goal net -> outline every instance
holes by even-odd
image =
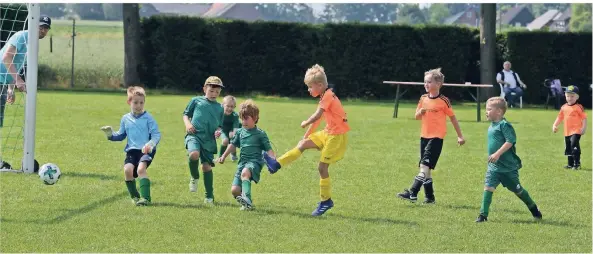
[[[39,4],[4,3],[0,5],[0,61],[0,172],[15,172],[34,173],[38,168],[34,159],[37,82],[37,67],[39,35]],[[20,89],[23,80],[25,89]]]

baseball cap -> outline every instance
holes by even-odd
[[[569,85],[571,86],[566,87],[565,92],[566,93],[571,93],[578,94],[579,92],[579,90],[577,86]]]
[[[45,15],[41,15],[39,21],[39,26],[48,26],[46,27],[51,28],[51,19],[50,17]]]
[[[223,87],[224,88],[223,82],[222,81],[219,77],[215,76],[211,76],[207,78],[204,84],[204,86],[208,85],[215,86]]]

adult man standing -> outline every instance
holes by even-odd
[[[511,64],[509,61],[505,61],[503,65],[503,70],[497,74],[496,78],[497,82],[503,84],[504,86],[503,90],[507,98],[505,98],[508,102],[510,107],[514,107],[515,103],[515,98],[523,96],[523,90],[528,87],[520,80],[519,75],[511,70]]]
[[[14,89],[15,85],[19,91],[24,92],[26,91],[25,81],[19,74],[26,63],[28,32],[29,31],[23,30],[13,34],[7,41],[0,51],[0,55],[2,62],[0,65],[0,129],[3,125],[5,108],[7,102],[11,104],[14,103],[15,98]],[[51,19],[47,16],[41,15],[39,21],[39,39],[43,39],[47,34],[51,26]]]

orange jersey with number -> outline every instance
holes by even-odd
[[[323,117],[325,118],[326,124],[325,130],[326,130],[328,134],[333,135],[344,134],[350,130],[347,120],[346,114],[340,100],[338,98],[331,89],[327,89],[321,96],[320,102],[318,107],[324,110],[323,113]]]
[[[421,138],[438,138],[443,139],[446,135],[447,129],[447,125],[446,121],[448,116],[455,116],[450,102],[448,98],[441,94],[433,98],[428,95],[430,94],[423,94],[420,99],[417,107],[417,111],[421,108],[426,109],[426,112],[422,115],[421,119],[422,123],[421,130]]]
[[[567,103],[562,106],[558,115],[559,120],[563,120],[564,126],[564,136],[570,136],[576,134],[580,135],[583,127],[583,119],[587,118],[584,108],[581,104],[577,103],[570,105]]]

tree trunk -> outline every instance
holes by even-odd
[[[124,42],[125,57],[124,68],[124,84],[126,87],[141,84],[140,76],[139,73],[141,60],[140,45],[140,29],[139,4],[129,4],[123,3],[123,10]]]
[[[480,64],[481,84],[493,84],[494,88],[483,89],[484,93],[481,93],[480,99],[483,100],[489,97],[496,96],[499,89],[495,79],[496,71],[495,61],[496,55],[496,4],[481,4],[480,31]]]

